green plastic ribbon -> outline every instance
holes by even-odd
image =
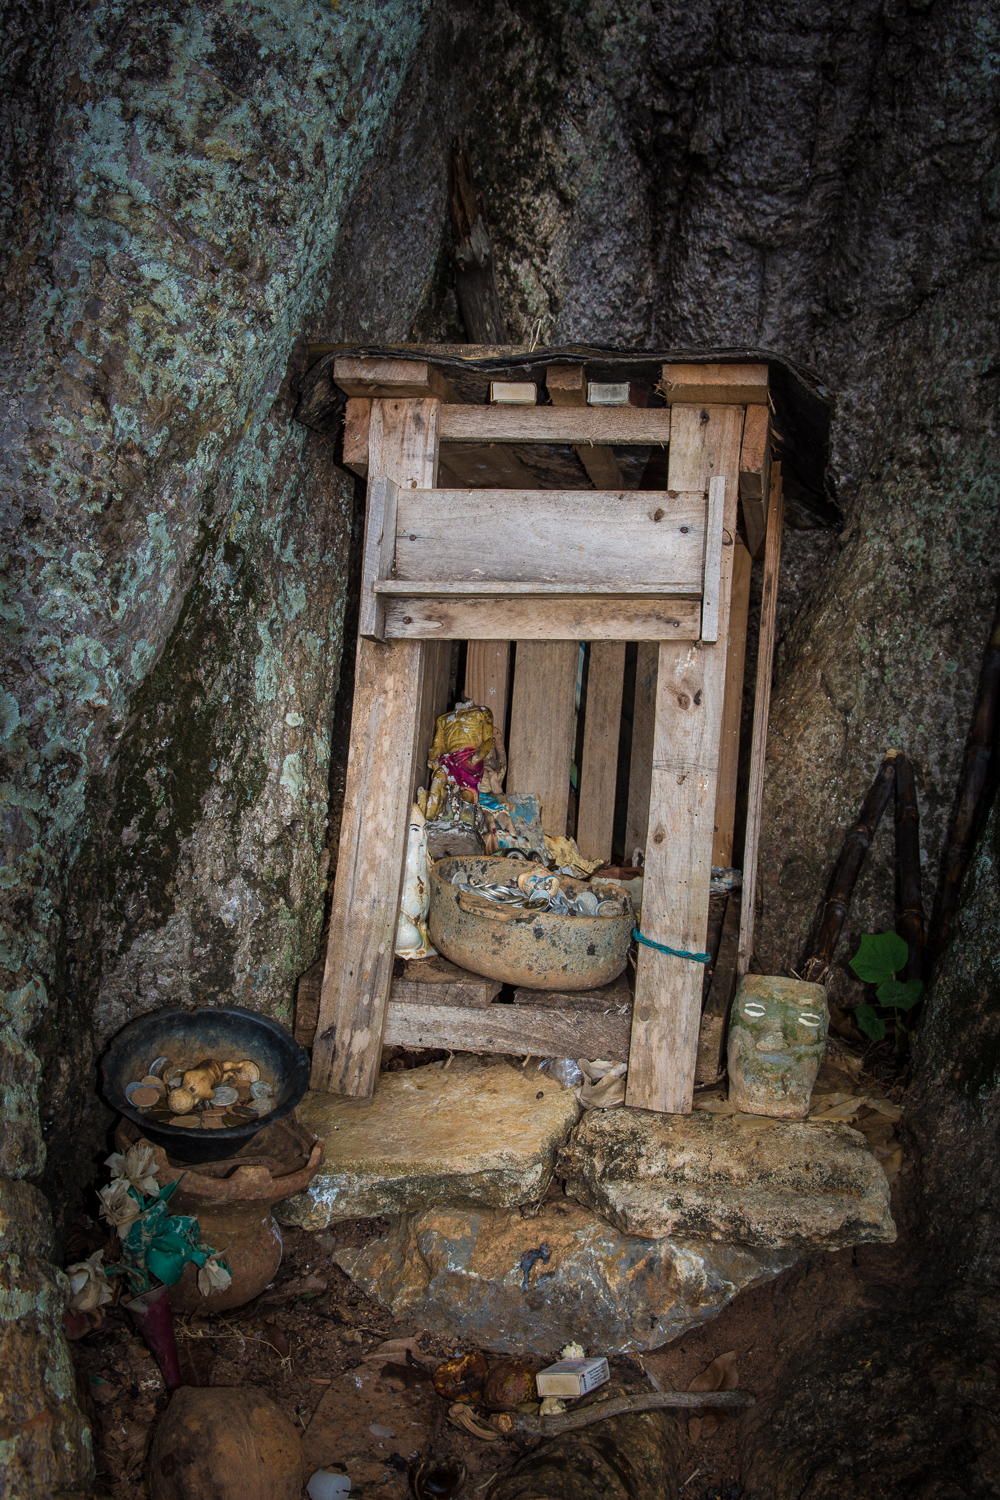
[[[633,929],[633,936],[635,940],[642,944],[665,954],[704,964],[711,962],[711,954],[699,952],[690,952],[659,943],[644,936],[637,927]]]

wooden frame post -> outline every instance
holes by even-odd
[[[736,536],[739,466],[744,414],[742,406],[673,405],[668,490],[707,491],[713,475],[725,478],[719,636],[715,643],[662,642],[659,646],[656,709],[642,916],[643,934],[652,940],[687,952],[705,950],[720,744],[723,718],[731,584]],[[691,1111],[704,975],[702,964],[640,946],[626,1100],[630,1106],[672,1113]]]
[[[434,655],[434,675],[439,681],[441,643],[403,640],[380,641],[360,637],[342,826],[311,1078],[312,1088],[365,1098],[374,1092],[390,988],[413,783],[416,742],[424,703],[429,648]],[[385,476],[401,488],[433,488],[437,478],[440,401],[436,398],[372,400],[369,441],[369,480]]]

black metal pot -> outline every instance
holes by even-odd
[[[175,1008],[148,1013],[130,1022],[112,1041],[101,1062],[104,1095],[110,1105],[138,1126],[142,1134],[180,1162],[203,1163],[225,1159],[239,1150],[265,1126],[281,1120],[299,1104],[309,1086],[310,1062],[307,1053],[277,1021],[241,1007],[205,1007],[190,1010]],[[195,1130],[155,1121],[129,1104],[124,1092],[128,1084],[141,1077],[157,1055],[183,1056],[191,1067],[203,1058],[251,1058],[261,1068],[261,1077],[274,1086],[276,1105],[272,1112],[238,1126],[212,1130]]]

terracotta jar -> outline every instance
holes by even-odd
[[[115,1135],[118,1148],[123,1151],[140,1141],[151,1146],[161,1187],[183,1178],[170,1200],[171,1213],[195,1216],[199,1223],[202,1240],[225,1257],[232,1274],[231,1286],[206,1297],[198,1290],[196,1266],[188,1264],[180,1281],[170,1289],[170,1305],[176,1314],[200,1311],[215,1313],[244,1305],[258,1295],[272,1280],[282,1260],[281,1232],[271,1212],[273,1204],[305,1189],[319,1167],[323,1143],[302,1125],[297,1109],[293,1114],[261,1131],[243,1151],[220,1162],[194,1165],[172,1161],[161,1147],[146,1141],[134,1124],[122,1118]]]

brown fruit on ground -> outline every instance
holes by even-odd
[[[151,1500],[299,1500],[304,1482],[301,1444],[295,1428],[273,1402],[253,1389],[183,1387],[176,1392],[156,1431],[150,1453],[148,1473]]]

